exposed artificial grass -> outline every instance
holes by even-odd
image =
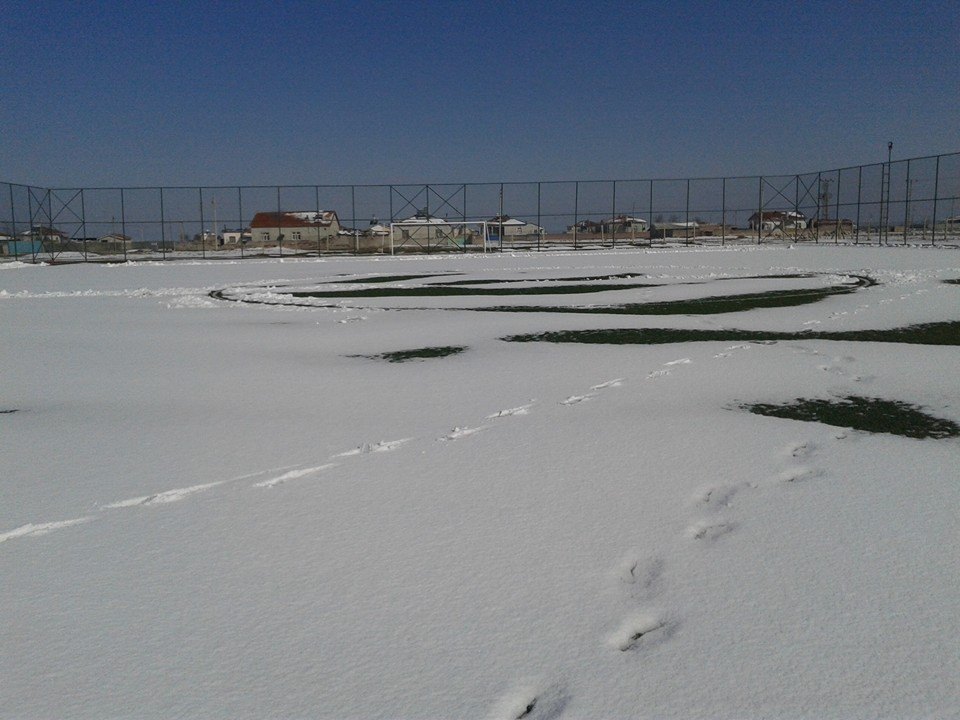
[[[879,330],[778,332],[774,331],[680,329],[670,328],[571,330],[507,336],[501,339],[510,342],[535,342],[638,345],[715,341],[735,342],[750,341],[807,340],[814,339],[844,341],[879,342],[955,346],[960,345],[960,320]]]
[[[960,285],[960,278],[953,278],[955,279],[949,279],[944,280],[942,281],[946,284],[953,284]]]
[[[854,292],[860,286],[793,290],[786,290],[712,297],[684,300],[643,303],[633,303],[596,307],[556,306],[504,306],[477,308],[471,310],[497,312],[541,312],[579,314],[665,315],[698,314],[717,314],[744,311],[761,308],[773,308],[797,306],[816,302],[830,296]]]
[[[338,298],[361,297],[420,297],[443,296],[495,296],[518,295],[571,294],[596,293],[617,290],[658,287],[650,284],[595,285],[591,284],[575,284],[571,285],[538,286],[518,288],[480,288],[457,286],[433,285],[409,288],[364,288],[352,290],[332,291],[295,291],[286,294],[295,297]]]
[[[380,283],[401,282],[409,280],[428,278],[443,275],[456,275],[460,273],[431,273],[427,274],[389,275],[380,276],[362,277],[352,275],[343,279],[328,281],[322,284],[363,284]]]
[[[799,399],[779,405],[758,403],[742,405],[742,409],[765,416],[821,423],[873,433],[885,433],[920,439],[927,438],[941,439],[960,436],[960,426],[951,421],[929,415],[917,407],[904,402],[856,396],[848,396],[843,398],[825,399]]]
[[[361,357],[369,359],[381,359],[396,363],[422,359],[445,357],[463,352],[467,348],[464,346],[436,346],[407,350],[386,352],[372,355],[356,355],[351,357]]]
[[[641,273],[620,273],[615,274],[595,276],[550,278],[534,278],[490,279],[471,279],[455,281],[430,283],[431,286],[451,286],[485,284],[498,284],[528,282],[589,282],[619,279],[628,279],[647,276]]]

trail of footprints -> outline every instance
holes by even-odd
[[[614,567],[611,574],[629,608],[603,639],[604,645],[617,652],[628,654],[640,652],[668,640],[680,621],[649,604],[659,596],[666,567],[662,558],[630,553]],[[219,486],[254,480],[251,488],[272,489],[293,481],[314,477],[339,466],[343,461],[371,454],[396,451],[416,438],[401,438],[395,440],[366,443],[331,456],[328,461],[315,465],[272,468],[230,479],[194,485],[105,504],[101,510],[156,506],[176,502]],[[686,528],[688,541],[707,545],[720,542],[741,524],[731,517],[737,494],[761,488],[760,482],[711,485],[696,493],[692,503],[699,516]],[[520,685],[502,697],[494,708],[491,717],[507,720],[542,720],[559,717],[569,699],[564,687],[558,683],[535,681]],[[812,442],[795,442],[781,452],[785,467],[772,483],[794,483],[822,476],[824,471],[808,463],[817,450]],[[490,428],[500,420],[528,415],[537,403],[532,400],[526,404],[501,410],[484,417],[486,424],[470,427],[456,427],[437,439],[444,442],[460,440]],[[60,529],[87,524],[99,518],[97,514],[72,519],[25,525],[0,535],[0,543],[14,539],[40,536]],[[587,392],[558,401],[561,406],[572,407],[597,398],[603,391],[621,386],[626,379],[616,378],[591,386]],[[645,376],[646,381],[669,377],[675,369],[692,364],[692,359],[684,357],[665,363]],[[752,348],[752,344],[736,344],[713,355],[713,360],[724,360]],[[841,364],[849,364],[854,358],[833,358],[834,365],[819,368],[845,374]],[[819,356],[818,350],[799,349],[803,353]]]
[[[394,440],[364,443],[354,448],[332,455],[327,462],[309,466],[290,466],[268,469],[235,478],[171,489],[153,494],[120,500],[99,506],[99,511],[151,507],[177,502],[220,486],[235,484],[244,480],[257,479],[251,486],[260,489],[271,489],[293,481],[311,478],[336,467],[344,460],[371,454],[395,451],[415,439],[402,438]],[[71,519],[37,523],[30,523],[0,534],[0,543],[19,538],[40,536],[61,529],[84,524],[97,520],[101,516],[94,514]],[[564,406],[574,406],[595,398],[605,390],[622,385],[624,378],[616,378],[591,386],[588,393],[570,396],[559,403]],[[491,423],[472,427],[458,426],[437,439],[444,442],[460,440],[493,427]],[[526,404],[501,410],[485,417],[487,421],[496,421],[506,418],[528,415],[535,404],[535,400]],[[664,368],[691,363],[690,359],[683,358],[665,363]],[[671,370],[663,369],[661,375],[669,375]]]

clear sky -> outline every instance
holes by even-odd
[[[356,2],[59,2],[5,0],[0,25],[0,179],[43,185],[313,184],[631,178],[801,172],[886,159],[886,141],[895,141],[895,158],[960,150],[960,2],[944,2]]]

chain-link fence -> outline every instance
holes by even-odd
[[[6,259],[50,262],[342,254],[615,248],[664,244],[799,243],[957,245],[960,241],[960,152],[792,175],[708,178],[436,184],[99,188],[45,188],[0,182],[0,254]]]

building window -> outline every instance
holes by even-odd
[[[270,241],[270,236],[269,232],[261,232],[261,241],[266,242]]]
[[[300,231],[292,231],[291,236],[293,241],[300,241],[301,239],[301,235]]]

